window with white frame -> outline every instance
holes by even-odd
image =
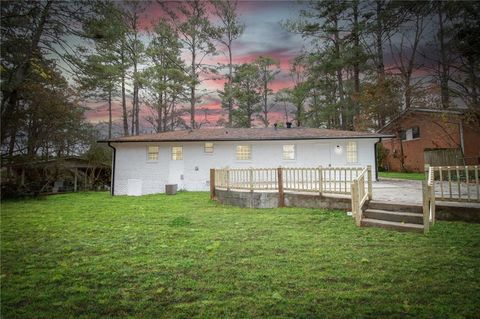
[[[183,147],[179,146],[174,146],[173,148],[172,146],[171,152],[172,156],[172,160],[183,160]]]
[[[418,126],[414,126],[414,127],[404,130],[399,131],[399,136],[402,141],[408,141],[414,139],[420,138],[420,130]]]
[[[214,151],[214,144],[211,142],[206,142],[204,146],[204,152],[207,153],[213,153]]]
[[[412,139],[420,138],[420,131],[419,126],[415,126],[411,128],[412,132]]]
[[[251,160],[251,146],[249,145],[237,145],[236,148],[236,159],[239,160]]]
[[[148,146],[147,149],[147,157],[148,161],[156,161],[158,160],[159,152],[159,147],[157,146]]]
[[[347,143],[347,152],[346,150],[347,158],[347,163],[357,163],[358,159],[357,144],[358,143],[354,141],[350,141],[348,142]]]
[[[295,158],[295,145],[291,144],[292,145],[283,145],[283,157],[282,155],[283,160],[294,160]]]

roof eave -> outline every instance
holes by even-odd
[[[394,135],[388,134],[376,134],[378,135],[366,136],[350,136],[328,137],[302,137],[262,138],[256,139],[234,138],[224,138],[196,139],[156,139],[134,140],[100,140],[96,142],[101,143],[128,143],[149,142],[149,143],[153,142],[157,143],[162,142],[193,142],[220,141],[224,142],[233,141],[271,141],[294,140],[321,140],[332,139],[336,140],[341,139],[364,139],[389,138],[394,137]]]

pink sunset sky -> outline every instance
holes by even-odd
[[[289,88],[293,86],[289,73],[294,58],[300,54],[309,46],[310,39],[303,39],[300,35],[289,32],[282,27],[281,23],[299,18],[300,10],[308,8],[307,4],[302,4],[296,1],[245,1],[239,0],[238,7],[239,20],[245,24],[245,30],[241,37],[233,43],[233,63],[238,64],[251,62],[260,56],[270,56],[278,61],[280,66],[280,72],[269,86],[274,93],[283,88]],[[196,95],[201,97],[196,109],[196,123],[208,121],[201,126],[216,126],[218,121],[222,118],[226,118],[226,113],[221,107],[217,91],[223,89],[225,71],[218,75],[205,77]],[[156,22],[165,14],[158,3],[150,2],[141,18],[140,23],[145,41],[147,44],[148,32]],[[108,106],[106,102],[101,103],[88,103],[89,109],[86,115],[88,120],[93,123],[108,122]],[[272,95],[269,101],[272,107],[269,117],[271,124],[278,122],[285,122],[285,111],[283,103],[275,103]],[[223,47],[216,42],[219,51],[217,55],[209,57],[205,62],[212,65],[225,64],[228,60],[227,56],[222,52]],[[145,105],[141,105],[141,115],[142,131],[146,133],[152,132],[152,126],[144,119],[150,115],[150,110]],[[113,109],[113,120],[115,124],[120,124],[122,115],[120,101],[115,99]],[[392,54],[385,52],[384,57],[387,71],[397,73],[393,64]],[[423,68],[417,67],[413,76],[427,76],[429,71],[424,64]],[[185,51],[182,55],[187,64],[190,61]],[[131,110],[131,99],[127,97],[127,108]],[[427,47],[423,46],[422,51],[429,54]],[[189,113],[183,117],[188,123]],[[254,125],[262,126],[258,120]],[[212,21],[215,25],[215,19],[212,15]],[[184,107],[188,109],[187,102],[185,102]],[[171,2],[172,7],[177,2]],[[294,115],[289,115],[291,121]],[[393,37],[395,43],[399,41]],[[426,29],[425,33],[432,32]]]
[[[298,17],[299,11],[304,7],[293,1],[239,1],[238,6],[239,20],[246,25],[242,36],[234,42],[233,53],[233,63],[238,64],[250,62],[260,56],[270,56],[280,62],[280,72],[274,81],[270,84],[270,88],[275,92],[283,88],[293,87],[289,74],[291,63],[296,56],[300,54],[306,43],[299,35],[288,32],[281,26],[281,22]],[[217,77],[211,79],[207,78],[202,82],[201,101],[197,105],[196,119],[200,122],[207,116],[208,121],[207,126],[214,126],[219,119],[227,115],[221,108],[217,90],[223,89],[224,79]],[[108,105],[104,103],[90,103],[86,116],[88,120],[94,123],[104,122],[108,121]],[[162,10],[158,4],[151,3],[142,17],[141,25],[146,35],[149,29],[163,14]],[[274,105],[271,116],[273,121],[284,121],[283,105]],[[220,51],[218,55],[210,57],[206,62],[210,64],[224,64],[229,59]],[[120,101],[115,101],[113,111],[113,121],[120,124],[121,116],[121,110]],[[148,107],[141,107],[141,113],[142,119],[149,115]],[[151,132],[149,124],[143,121],[144,131]],[[188,58],[186,54],[185,59],[188,63]],[[271,103],[275,103],[271,97]],[[218,49],[222,49],[219,44]]]

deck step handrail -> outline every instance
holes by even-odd
[[[423,215],[423,219],[424,233],[428,232],[431,224],[432,226],[435,222],[435,197],[434,174],[434,167],[426,165],[425,169],[426,173],[426,180],[422,181],[422,198],[423,203],[422,207]]]
[[[371,171],[366,168],[361,171],[360,175],[351,182],[351,196],[352,210],[352,214],[355,220],[356,225],[360,227],[363,214],[363,207],[367,200],[372,200],[371,184],[369,181],[368,185],[368,189],[365,188],[365,179],[371,180]]]

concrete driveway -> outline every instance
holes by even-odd
[[[389,179],[382,178],[378,181],[372,183],[372,190],[373,200],[376,200],[384,202],[406,203],[413,204],[417,204],[422,205],[422,182],[420,181]]]

